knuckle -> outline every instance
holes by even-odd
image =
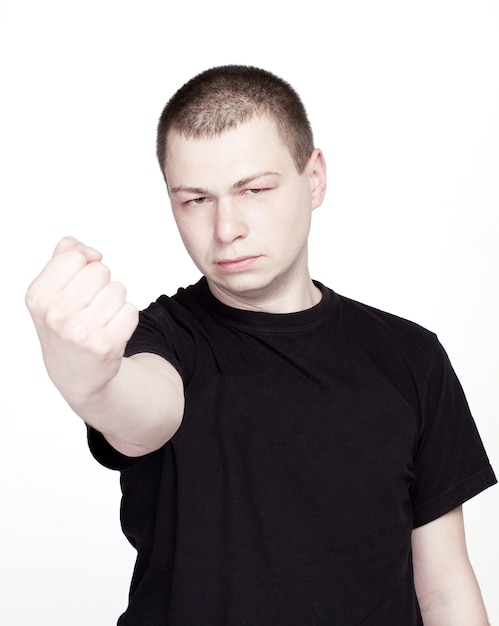
[[[131,303],[125,302],[122,308],[121,313],[123,321],[123,330],[127,340],[128,340],[131,335],[134,331],[138,324],[139,320],[139,313],[135,306],[134,307]]]
[[[86,353],[103,360],[107,355],[109,351],[109,346],[99,330],[92,327],[83,319],[76,318],[66,325],[64,332],[64,336],[72,345]]]
[[[109,268],[107,266],[100,262],[95,262],[91,264],[91,265],[95,266],[98,271],[99,274],[102,279],[105,279],[106,282],[109,282],[111,277],[111,272]]]
[[[86,281],[95,285],[96,286],[103,286],[107,285],[110,281],[111,275],[110,269],[99,261],[93,261],[85,266],[83,270],[85,279]]]
[[[45,287],[43,285],[39,278],[34,280],[27,290],[25,296],[25,303],[30,312],[38,315],[42,314],[49,307],[52,300],[52,293]]]
[[[65,308],[63,304],[59,302],[53,302],[50,307],[47,308],[45,312],[45,325],[50,329],[58,332],[66,321],[66,313]]]
[[[116,297],[124,300],[126,297],[126,289],[123,284],[117,281],[111,281],[109,284],[110,289],[114,296],[116,296]]]
[[[137,308],[132,304],[127,302],[126,305],[126,311],[127,319],[136,326],[138,324],[139,320],[139,312]]]
[[[41,295],[34,285],[31,285],[27,291],[25,297],[25,303],[28,309],[32,312],[37,312],[42,308]]]
[[[99,332],[87,336],[86,341],[86,349],[96,358],[99,363],[103,364],[108,362],[114,358],[116,350],[115,346],[109,337],[107,337],[105,332]]]
[[[67,326],[66,331],[66,335],[69,340],[75,345],[82,347],[89,345],[90,334],[89,330],[87,326],[81,322],[76,320]]]

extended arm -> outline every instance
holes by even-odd
[[[87,423],[101,432],[116,449],[129,456],[137,456],[158,449],[174,434],[181,422],[184,401],[182,380],[174,368],[162,358],[151,354],[138,355],[129,359],[123,358],[124,349],[138,322],[138,312],[125,298],[126,294],[122,285],[110,280],[109,270],[101,263],[101,254],[72,238],[64,238],[58,245],[50,261],[28,290],[26,300],[38,334],[46,367],[51,379],[72,408]]]
[[[458,507],[449,513],[413,531],[412,540],[414,573],[416,590],[425,626],[488,626],[488,620],[478,584],[468,557],[465,536],[462,507]]]

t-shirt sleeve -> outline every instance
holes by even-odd
[[[124,471],[136,465],[156,452],[137,457],[128,457],[112,447],[101,433],[95,429],[87,425],[87,438],[90,451],[93,457],[103,466],[111,470]]]
[[[414,527],[421,526],[445,514],[497,482],[471,413],[463,390],[443,347],[437,342],[435,358],[427,386],[422,408],[423,416],[417,450],[414,462],[414,480],[411,490]]]
[[[165,304],[172,302],[169,298],[163,297],[139,313],[139,324],[127,344],[124,355],[128,357],[140,353],[151,353],[162,357],[171,363],[183,377],[182,369],[176,345],[185,338],[179,337],[180,329]]]

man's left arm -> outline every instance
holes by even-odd
[[[425,626],[490,626],[478,584],[469,559],[466,544],[462,507],[459,507],[431,522],[413,530],[412,541],[414,575],[416,591]]]

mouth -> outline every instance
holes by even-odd
[[[217,262],[216,264],[223,272],[232,273],[244,271],[248,269],[255,263],[259,256],[248,256],[232,259],[225,259]]]

